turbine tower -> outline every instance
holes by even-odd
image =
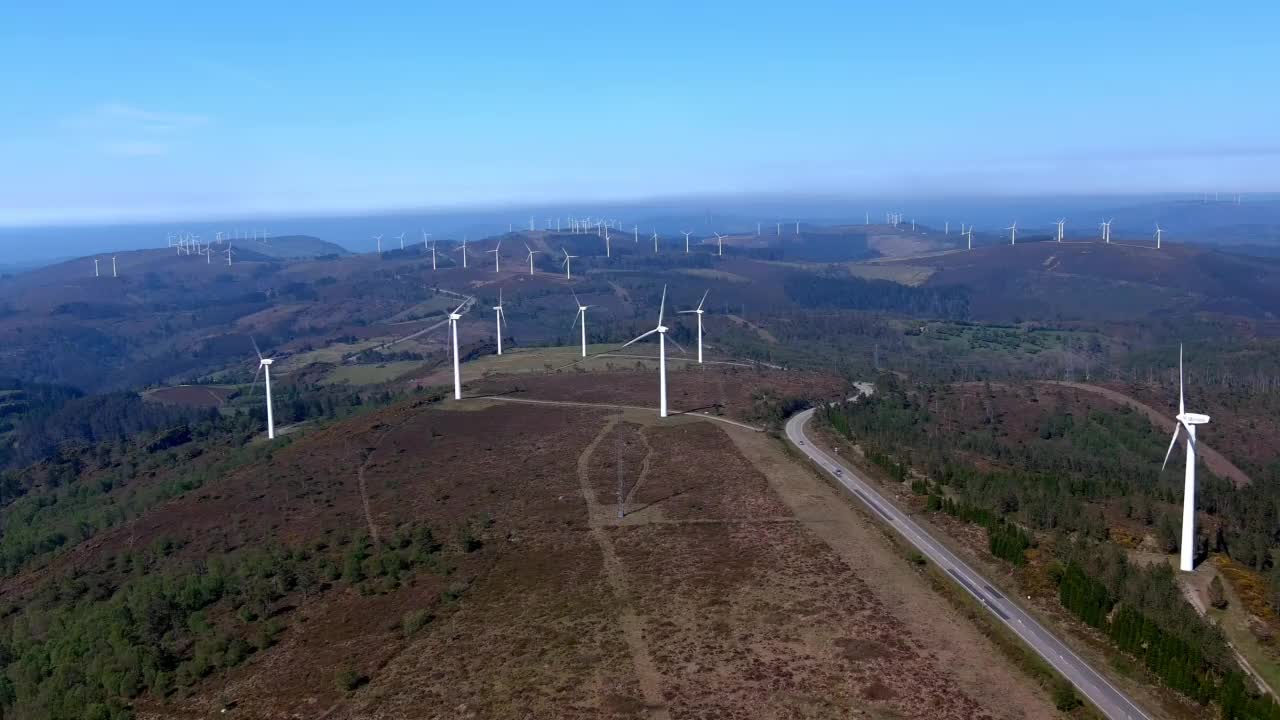
[[[1016,220],[1010,227],[1004,228],[1011,231],[1011,245],[1016,245]]]
[[[467,267],[467,239],[465,235],[460,247],[455,250],[461,252],[462,258],[462,265],[465,270]]]
[[[458,344],[458,339],[457,322],[462,316],[459,312],[468,302],[464,300],[455,310],[449,313],[448,318],[450,327],[451,337],[454,383],[454,400],[462,400],[461,389]]]
[[[112,256],[112,277],[117,278],[118,276],[116,258],[116,256]]]
[[[497,341],[497,350],[496,354],[502,356],[502,338],[503,324],[505,319],[502,301],[502,291],[500,287],[500,292],[499,303],[492,308],[495,312],[496,319]]]
[[[404,250],[404,242],[405,234],[403,231],[397,238],[399,241],[401,250]]]
[[[663,418],[668,417],[667,404],[666,370],[665,363],[665,344],[668,328],[662,324],[665,310],[665,302],[666,286],[664,285],[657,326],[623,345],[622,348],[629,346],[657,332],[659,341],[659,415]]]
[[[430,247],[432,259],[432,266],[434,272],[437,268],[436,241],[432,240],[430,244]]]
[[[723,253],[723,243],[722,245],[723,236],[717,232],[713,232],[716,236],[717,240],[717,255],[722,257]]]
[[[96,257],[93,261],[94,263],[95,274],[95,278],[100,277],[99,270],[99,261]]]
[[[685,254],[689,254],[690,250],[690,242],[689,237],[690,239],[691,232],[681,231],[684,236],[686,241]]]
[[[967,238],[967,249],[971,251],[972,249],[972,236],[973,228],[971,225],[964,233]]]
[[[1161,249],[1161,244],[1163,231],[1157,222],[1155,233],[1156,249]]]
[[[1056,222],[1057,226],[1057,242],[1063,242],[1064,234],[1064,228],[1066,220],[1065,218],[1061,218]]]
[[[659,236],[657,233],[655,227],[652,237],[654,245],[654,255],[658,254],[659,250]]]
[[[1181,430],[1186,431],[1186,463],[1184,479],[1184,501],[1180,555],[1180,570],[1186,572],[1194,571],[1195,509],[1195,489],[1196,435],[1195,426],[1209,423],[1210,419],[1207,415],[1186,412],[1184,397],[1182,348],[1180,344],[1179,355],[1179,410],[1171,442],[1166,454],[1162,470],[1166,467],[1171,453],[1176,444]]]
[[[586,311],[591,305],[583,305],[577,297],[576,292],[572,294],[578,308],[571,328],[576,325],[581,321],[581,355],[584,359],[587,355],[586,328],[585,329],[586,319]]]
[[[263,357],[254,339],[250,337],[251,341],[259,361],[259,365],[255,375],[253,386],[256,386],[257,379],[259,371],[263,374],[266,406],[268,438],[275,439],[270,377],[270,368],[274,359]]]
[[[377,252],[380,256],[382,252],[381,245],[382,235],[376,235],[372,237],[376,240],[377,248]]]
[[[690,310],[680,311],[680,314],[696,314],[697,318],[697,326],[698,330],[697,335],[698,342],[697,349],[698,364],[703,364],[703,345],[702,341],[703,331],[703,315],[704,313],[703,306],[710,290],[706,290],[696,309]]]

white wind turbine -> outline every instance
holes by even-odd
[[[685,254],[689,254],[690,250],[690,238],[691,232],[681,231],[684,236],[686,241]]]
[[[532,275],[534,274],[534,265],[533,256],[538,253],[543,251],[534,251],[525,243],[526,250],[528,251],[529,270],[529,274]]]
[[[581,354],[584,359],[587,355],[586,328],[586,310],[591,306],[582,304],[574,291],[573,297],[577,306],[577,310],[575,316],[572,327],[581,321]]]
[[[116,260],[117,260],[116,256],[112,256],[112,277],[114,278],[118,277],[117,266]]]
[[[430,247],[432,259],[432,265],[433,271],[437,270],[437,260],[436,245],[436,241],[432,240],[430,243]]]
[[[1180,344],[1179,355],[1179,410],[1173,436],[1162,467],[1163,472],[1181,430],[1186,431],[1186,463],[1184,479],[1184,501],[1180,555],[1180,570],[1190,573],[1194,569],[1195,475],[1196,449],[1196,435],[1195,426],[1209,423],[1211,419],[1207,415],[1186,412],[1184,398],[1182,348]]]
[[[562,247],[562,251],[564,254],[564,261],[562,264],[566,271],[566,279],[571,280],[571,259],[579,257],[568,254],[566,250]]]
[[[467,267],[467,239],[465,235],[460,246],[454,250],[456,251],[460,251],[462,256],[462,265],[465,270]]]
[[[696,314],[697,318],[697,338],[698,342],[697,347],[698,364],[703,364],[703,345],[702,341],[703,331],[703,315],[704,313],[703,306],[710,290],[706,290],[696,309],[690,310],[682,311],[678,314]]]
[[[1004,228],[1011,231],[1011,245],[1016,245],[1016,220],[1010,227]]]
[[[1156,249],[1161,249],[1161,244],[1163,231],[1157,222],[1155,233]]]
[[[603,230],[603,237],[605,241],[606,247],[606,257],[611,259],[611,242],[609,232],[607,226]]]
[[[972,240],[973,226],[971,226],[962,234],[965,234],[967,238],[967,249],[971,251],[972,249]]]
[[[1110,235],[1111,225],[1114,220],[1109,220],[1099,223],[1103,230],[1103,237],[1104,243],[1109,244],[1110,242]]]
[[[717,239],[717,255],[722,257],[723,253],[723,243],[722,245],[723,236],[718,233],[713,231],[713,234],[715,234]]]
[[[404,251],[404,243],[405,233],[403,232],[397,237],[400,244],[400,249]]]
[[[1063,242],[1064,234],[1064,228],[1066,220],[1065,218],[1061,218],[1056,222],[1057,226],[1057,242]]]
[[[655,227],[652,237],[654,245],[654,254],[658,254],[659,250],[659,237]]]
[[[452,355],[454,380],[454,396],[455,400],[462,400],[461,389],[459,359],[457,322],[462,316],[459,312],[468,302],[464,300],[455,310],[449,313],[448,317],[451,335]]]
[[[495,311],[497,346],[497,350],[496,354],[502,356],[502,340],[503,326],[505,321],[505,317],[502,302],[502,291],[500,287],[499,303],[491,309]]]
[[[640,335],[622,346],[624,348],[657,332],[659,341],[659,375],[660,379],[659,390],[659,398],[660,404],[659,411],[660,417],[664,418],[668,416],[667,404],[665,354],[665,342],[668,329],[662,324],[665,310],[665,302],[666,286],[664,285],[658,321],[656,327]]]
[[[259,361],[253,384],[250,390],[250,395],[257,382],[258,373],[262,373],[264,380],[267,421],[268,438],[273,440],[275,436],[274,427],[273,408],[271,392],[270,369],[274,359],[263,357],[254,339],[250,337],[251,341]]]
[[[500,272],[499,267],[499,259],[500,253],[501,241],[499,241],[494,249],[486,251],[486,253],[493,253],[495,262],[495,273]]]
[[[381,246],[382,235],[376,235],[372,237],[376,240],[377,248],[377,252],[380,256],[382,252]]]
[[[99,261],[96,257],[93,261],[94,265],[95,273],[95,278],[100,277],[99,270]]]

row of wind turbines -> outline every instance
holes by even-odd
[[[1056,229],[1056,243],[1093,242],[1093,241],[1079,241],[1065,240],[1065,226],[1067,222],[1066,218],[1062,218],[1054,222]],[[1109,219],[1099,223],[1101,234],[1099,239],[1105,244],[1112,244],[1111,235],[1111,226],[1114,219]],[[1157,222],[1153,236],[1155,241],[1154,249],[1161,250],[1164,230]],[[1017,235],[1017,221],[1015,220],[1012,225],[1002,229],[1009,231],[1010,245],[1016,245]],[[960,235],[967,238],[968,244],[967,249],[972,251],[972,225],[966,230],[962,223]],[[1134,245],[1130,243],[1114,243],[1129,245],[1135,247],[1150,247],[1145,245]],[[949,224],[947,234],[949,234]]]

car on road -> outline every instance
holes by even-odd
[[[842,469],[840,468],[836,468],[834,472],[838,476],[842,476]]]

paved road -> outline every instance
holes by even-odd
[[[786,437],[815,463],[826,471],[922,553],[946,572],[987,609],[1038,653],[1109,718],[1113,720],[1150,720],[1150,716],[1029,615],[1003,595],[989,582],[934,539],[917,524],[878,493],[868,482],[821,450],[815,448],[804,433],[804,427],[815,411],[811,409],[793,416],[786,424]]]

